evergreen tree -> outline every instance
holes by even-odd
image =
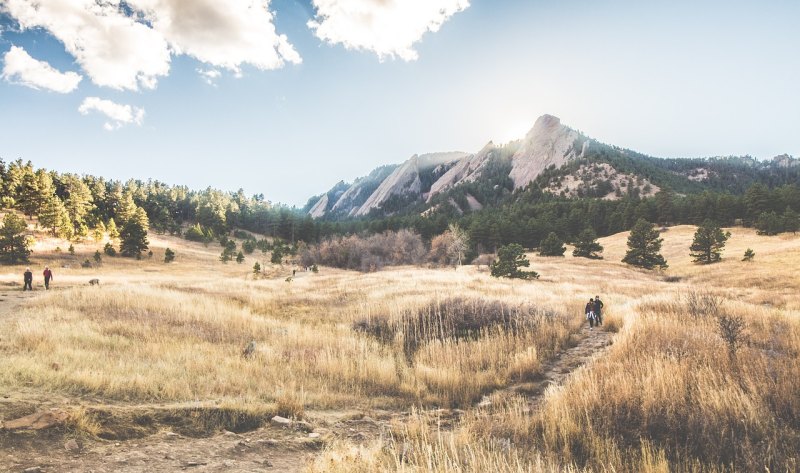
[[[776,235],[780,233],[784,230],[784,221],[775,211],[761,213],[755,223],[755,226],[759,235]]]
[[[75,249],[73,244],[71,243],[69,247],[68,248],[68,252],[71,254],[69,255],[74,255],[75,253]]]
[[[120,234],[115,221],[113,218],[110,218],[106,226],[106,229],[108,233],[110,239],[115,240],[119,238]]]
[[[142,252],[148,249],[148,243],[147,235],[149,224],[147,216],[143,209],[137,208],[136,212],[128,220],[123,226],[120,232],[120,254],[123,256],[140,258]]]
[[[754,259],[755,253],[751,248],[747,248],[744,254],[742,261],[751,261]]]
[[[283,254],[283,247],[279,245],[275,245],[273,248],[271,258],[271,263],[276,264],[282,264]]]
[[[261,272],[261,265],[257,262],[256,261],[253,267],[253,273],[256,274],[260,274]]]
[[[658,267],[663,269],[669,266],[660,253],[661,245],[664,240],[659,237],[659,233],[652,224],[643,219],[639,219],[634,226],[631,231],[627,242],[628,250],[622,261],[631,265],[648,269],[652,269]]]
[[[718,225],[707,219],[697,230],[694,236],[693,242],[690,248],[691,252],[690,255],[695,263],[708,264],[718,262],[721,258],[721,254],[726,242],[730,237],[730,232],[723,232]]]
[[[53,236],[67,239],[71,239],[74,235],[74,229],[68,213],[62,201],[57,196],[52,195],[47,201],[41,209],[39,215],[39,223],[50,231]]]
[[[99,221],[95,226],[92,231],[92,235],[95,241],[98,242],[102,241],[103,238],[105,234],[106,228],[102,221]]]
[[[491,265],[491,275],[494,277],[501,277],[527,279],[536,279],[540,276],[534,271],[523,271],[519,269],[525,267],[529,267],[530,263],[525,254],[522,246],[518,244],[509,244],[498,249],[498,257]]]
[[[107,242],[104,247],[104,253],[109,256],[113,257],[117,254],[116,250],[113,245],[109,242]]]
[[[787,206],[782,216],[783,224],[783,231],[788,232],[797,233],[798,230],[800,230],[800,215],[791,208]]]
[[[0,229],[0,261],[5,263],[14,264],[22,262],[27,262],[31,253],[31,239],[25,234],[27,227],[25,220],[14,213],[8,212],[3,219],[3,225]]]
[[[541,243],[539,251],[539,256],[564,256],[566,249],[562,239],[554,232],[550,232],[546,239]]]
[[[239,251],[237,255],[236,256],[236,262],[240,264],[244,262],[245,257],[242,251]]]
[[[175,252],[169,248],[166,248],[165,251],[164,262],[167,263],[174,261],[175,257]]]
[[[64,204],[77,233],[85,235],[81,227],[85,227],[85,218],[89,212],[93,207],[91,192],[89,188],[78,176],[67,174],[61,177],[65,195],[66,196]]]
[[[96,251],[93,257],[95,262],[99,265],[102,261],[102,256],[99,250],[96,250]]]
[[[602,252],[603,248],[597,241],[597,236],[594,230],[590,227],[588,227],[580,234],[575,244],[575,248],[573,252],[573,256],[594,259],[603,259],[598,253]]]
[[[236,249],[236,244],[234,240],[227,239],[227,237],[224,237],[221,242],[224,247],[220,257],[220,261],[226,263],[234,258],[234,256]]]

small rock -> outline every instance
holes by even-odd
[[[229,431],[224,431],[223,434],[224,436],[231,437],[238,437],[239,435],[233,432]]]
[[[79,451],[80,450],[80,446],[79,445],[75,439],[70,439],[65,443],[64,447],[68,452],[75,453]]]
[[[274,446],[279,444],[278,440],[274,439],[270,438],[272,439],[267,439],[266,442],[269,445]]]
[[[308,434],[308,436],[309,438],[314,439],[320,438],[321,435],[319,433],[315,432],[312,432]]]
[[[180,437],[180,434],[173,432],[170,431],[165,433],[165,436],[169,438],[175,438]]]
[[[34,466],[36,467],[30,467],[24,470],[23,469],[23,473],[40,473],[42,472],[42,468],[38,466]]]
[[[278,416],[274,416],[271,420],[274,424],[283,425],[288,425],[292,424],[292,420],[289,419],[284,417]]]

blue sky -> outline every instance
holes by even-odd
[[[489,139],[502,142],[522,136],[540,114],[548,113],[599,140],[664,158],[749,154],[763,159],[784,153],[800,155],[800,1],[619,1],[403,0],[411,7],[394,12],[391,0],[273,0],[268,7],[275,17],[263,16],[247,30],[263,35],[255,45],[229,35],[249,18],[220,16],[220,28],[192,7],[211,0],[132,0],[153,15],[130,32],[137,41],[114,43],[110,63],[99,60],[109,40],[63,24],[64,14],[30,13],[31,0],[1,0],[0,57],[6,74],[0,82],[0,157],[7,161],[21,157],[45,168],[117,178],[152,178],[175,184],[262,193],[272,201],[299,205],[341,180],[351,180],[382,164],[401,162],[416,153],[453,150],[478,151]],[[199,15],[199,22],[153,34],[165,14]],[[79,8],[89,0],[50,0],[67,8]],[[170,48],[145,48],[146,39]],[[127,68],[141,74],[118,77]],[[256,0],[230,0],[234,3],[260,3]],[[198,73],[213,70],[214,79]],[[123,5],[121,19],[132,9]],[[112,39],[126,37],[111,30]]]

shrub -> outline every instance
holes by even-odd
[[[109,242],[104,246],[104,250],[103,250],[105,254],[112,257],[116,256],[117,252],[113,245]]]
[[[175,252],[169,248],[166,248],[165,251],[164,262],[167,263],[174,261],[175,257]]]
[[[316,245],[309,246],[301,250],[300,259],[302,265],[307,266],[318,264],[340,268],[359,270],[363,272],[376,271],[385,266],[419,264],[423,262],[427,252],[421,237],[417,234],[409,230],[401,230],[396,232],[391,231],[366,237],[353,235],[328,239]]]
[[[541,244],[539,251],[539,255],[553,257],[564,256],[566,249],[562,240],[555,232],[551,232]]]

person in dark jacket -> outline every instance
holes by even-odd
[[[45,287],[47,291],[49,288],[49,284],[53,277],[52,271],[46,266],[44,271],[43,273]]]
[[[594,300],[590,298],[589,302],[585,305],[585,313],[586,317],[589,322],[590,326],[590,330],[594,330],[593,329],[595,323],[594,304]]]
[[[23,291],[28,290],[32,290],[32,287],[33,275],[30,269],[31,268],[26,268],[25,272],[24,273],[24,284]]]
[[[595,296],[594,303],[594,312],[597,319],[597,325],[602,325],[602,312],[604,305],[604,304],[599,297],[600,296]]]

